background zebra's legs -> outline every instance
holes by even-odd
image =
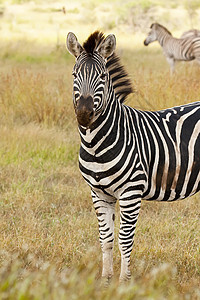
[[[120,221],[119,242],[119,247],[121,254],[121,266],[120,281],[122,282],[130,279],[131,277],[130,266],[130,257],[133,245],[134,235],[137,221],[141,204],[141,199],[139,198],[136,199],[135,196],[133,200],[129,198],[128,200],[124,199],[119,201],[120,205]]]
[[[175,65],[175,61],[173,57],[166,57],[168,64],[169,62],[170,68],[170,74],[172,75],[174,73]]]
[[[196,60],[198,63],[199,65],[200,63],[200,54],[199,57],[196,58]]]
[[[92,193],[93,202],[97,217],[99,225],[99,237],[102,250],[103,262],[102,277],[109,281],[111,278],[113,274],[113,257],[114,235],[114,229],[115,211],[115,207],[116,199],[113,198],[106,200],[101,199]]]

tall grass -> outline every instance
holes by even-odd
[[[178,294],[175,282],[176,272],[176,268],[165,263],[161,264],[153,269],[140,279],[134,279],[128,284],[119,286],[117,281],[113,280],[112,284],[105,290],[100,281],[96,279],[97,273],[96,266],[89,256],[90,254],[94,260],[95,258],[90,248],[87,258],[83,261],[81,260],[78,267],[74,269],[66,268],[59,272],[48,262],[42,262],[30,254],[25,256],[22,260],[17,253],[11,257],[4,253],[5,258],[5,262],[0,272],[0,288],[2,299],[78,299],[86,300],[91,299],[131,299],[165,299],[174,300],[185,299],[182,295]],[[200,291],[196,290],[188,293],[186,299],[198,299]],[[25,269],[24,265],[24,261],[36,268],[31,272]]]
[[[9,119],[14,121],[12,122],[18,121],[22,123],[36,122],[37,123],[43,123],[47,125],[57,125],[61,126],[67,123],[66,120],[68,117],[70,110],[71,102],[69,103],[70,94],[69,89],[71,81],[67,79],[66,75],[69,70],[69,66],[66,70],[66,74],[61,73],[60,75],[58,69],[56,75],[54,71],[50,74],[48,69],[41,72],[40,70],[31,70],[27,68],[20,68],[16,67],[6,74],[1,74],[1,117],[6,120]],[[53,77],[54,73],[56,77]]]

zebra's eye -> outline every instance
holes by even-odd
[[[105,80],[105,79],[107,75],[104,71],[100,76],[100,79]]]
[[[75,71],[73,71],[72,74],[74,78],[77,78],[77,75]]]

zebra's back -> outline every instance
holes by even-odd
[[[189,30],[183,33],[180,38],[182,39],[185,38],[191,38],[198,37],[199,36],[200,38],[200,30],[194,29],[190,29],[192,30]]]

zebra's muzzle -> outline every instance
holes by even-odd
[[[92,120],[94,116],[94,107],[93,98],[90,96],[85,96],[87,97],[81,96],[77,103],[76,109],[75,110],[77,118],[78,124],[85,127],[89,127],[89,126],[92,122]]]
[[[144,45],[147,46],[148,46],[149,42],[145,39],[144,41]]]

